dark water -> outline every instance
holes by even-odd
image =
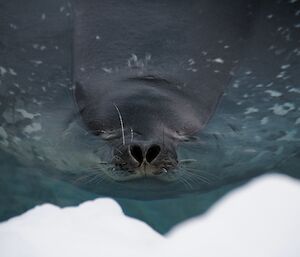
[[[246,44],[246,49],[240,57],[234,70],[231,81],[226,86],[225,94],[214,116],[197,141],[181,145],[178,150],[181,157],[198,160],[189,164],[189,168],[198,172],[201,179],[188,181],[173,185],[155,182],[139,181],[128,183],[103,183],[85,175],[84,171],[93,157],[90,153],[102,147],[101,143],[83,132],[76,116],[72,93],[72,5],[66,1],[41,1],[33,0],[24,2],[0,0],[0,205],[0,219],[5,220],[44,202],[50,202],[60,206],[75,205],[87,200],[102,196],[111,196],[117,200],[126,214],[143,220],[161,233],[165,233],[175,224],[189,217],[202,214],[219,199],[231,190],[262,174],[269,173],[284,173],[296,178],[300,179],[300,18],[300,1],[258,1],[259,11],[251,18],[254,25]]]

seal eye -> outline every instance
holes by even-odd
[[[189,141],[189,137],[183,133],[179,131],[175,131],[175,133],[173,135],[174,138],[180,141]]]
[[[173,135],[174,138],[180,141],[184,142],[197,141],[197,137],[191,135],[187,135],[179,131],[175,131],[175,133]]]
[[[118,138],[121,136],[119,132],[120,131],[109,130],[103,131],[105,130],[102,130],[98,132],[98,135],[100,135],[102,139],[106,140],[110,140]]]

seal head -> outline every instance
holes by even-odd
[[[188,140],[195,133],[199,131],[208,120],[209,115],[199,116],[195,109],[196,105],[187,94],[178,89],[178,83],[152,76],[140,76],[112,81],[101,79],[101,86],[94,84],[87,89],[79,84],[76,85],[75,96],[83,122],[92,134],[100,137],[110,145],[112,150],[108,162],[112,163],[115,167],[106,170],[107,174],[115,180],[125,180],[143,177],[154,177],[165,180],[171,180],[176,177],[174,173],[178,164],[176,149],[179,142]],[[217,95],[213,105],[216,105],[219,96]]]

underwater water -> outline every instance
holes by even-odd
[[[61,206],[76,205],[88,200],[104,196],[112,197],[119,203],[125,214],[142,220],[161,233],[166,233],[176,224],[191,217],[203,214],[217,201],[233,189],[243,185],[253,178],[266,173],[284,173],[296,179],[300,178],[300,7],[299,1],[258,1],[258,10],[252,18],[253,26],[245,44],[247,48],[236,62],[230,81],[226,81],[225,91],[215,113],[207,125],[193,141],[181,144],[177,151],[181,159],[192,160],[185,166],[195,175],[182,180],[178,183],[166,183],[149,180],[140,180],[123,183],[103,181],[90,167],[98,151],[105,154],[107,147],[105,143],[86,133],[76,112],[73,95],[72,72],[73,12],[71,1],[43,1],[31,0],[21,4],[17,1],[1,1],[0,3],[0,207],[0,220],[6,220],[35,206],[46,202]],[[222,65],[223,59],[214,55],[216,64]],[[128,59],[132,58],[132,53],[128,51]],[[219,42],[227,49],[226,42]]]

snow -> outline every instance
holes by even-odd
[[[0,224],[0,257],[90,257],[94,256],[107,257],[121,256],[128,257],[153,256],[160,257],[180,257],[184,256],[193,257],[203,256],[208,257],[216,256],[229,257],[239,256],[248,257],[277,257],[281,256],[298,257],[300,252],[300,207],[299,203],[300,195],[300,182],[281,175],[270,175],[259,179],[229,194],[216,204],[206,215],[192,219],[177,226],[164,238],[142,222],[125,216],[118,205],[112,199],[99,199],[82,204],[78,207],[61,208],[48,204],[41,205],[20,216]]]

